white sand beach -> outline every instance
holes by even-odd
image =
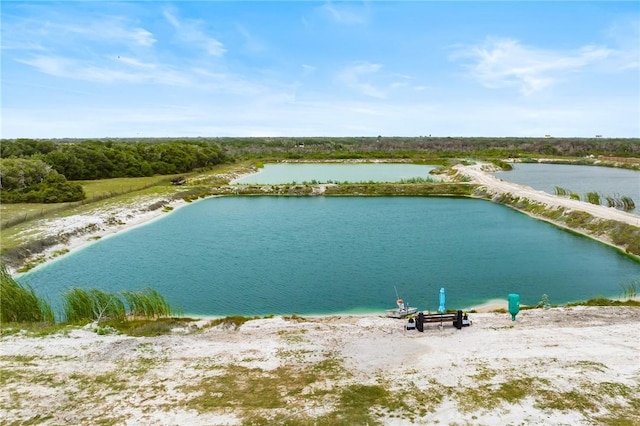
[[[105,423],[131,425],[220,425],[259,424],[315,424],[315,419],[335,418],[334,424],[350,424],[343,401],[348,392],[365,389],[385,389],[386,394],[347,406],[351,411],[363,410],[380,424],[389,425],[521,425],[640,424],[640,308],[618,307],[571,307],[521,311],[513,322],[509,314],[487,313],[470,314],[473,324],[460,330],[450,325],[427,324],[424,333],[404,330],[405,321],[369,315],[316,317],[298,321],[278,317],[248,321],[237,329],[225,327],[177,329],[170,335],[154,337],[102,336],[87,328],[47,337],[6,336],[0,339],[3,390],[0,394],[0,417],[5,425],[30,421],[34,424],[68,425]],[[208,321],[204,319],[196,323],[201,327]],[[263,394],[274,400],[263,401]]]

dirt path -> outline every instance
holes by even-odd
[[[534,189],[530,187],[513,183],[503,181],[486,171],[486,164],[474,164],[476,165],[466,166],[459,165],[454,167],[458,172],[470,178],[473,182],[484,186],[489,193],[494,195],[507,194],[513,194],[554,208],[563,207],[572,210],[577,210],[586,212],[597,218],[617,221],[640,227],[640,216],[629,213],[613,208],[558,196]]]

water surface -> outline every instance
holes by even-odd
[[[58,305],[61,292],[72,286],[118,291],[153,287],[185,313],[199,315],[227,315],[306,314],[350,312],[378,312],[394,306],[396,287],[401,297],[421,309],[437,310],[439,287],[446,288],[447,308],[462,308],[496,298],[506,298],[509,293],[519,293],[523,304],[536,304],[546,292],[554,304],[599,296],[619,296],[621,284],[640,278],[640,265],[612,249],[588,239],[576,236],[502,206],[479,200],[442,198],[396,197],[224,197],[206,199],[177,210],[158,220],[103,240],[19,277],[19,281],[30,283],[39,295],[44,295]]]
[[[529,186],[555,195],[555,187],[557,186],[578,194],[583,201],[587,192],[596,192],[600,194],[602,203],[606,203],[605,196],[618,197],[627,196],[632,198],[636,206],[630,213],[640,214],[640,172],[631,170],[606,167],[576,165],[517,163],[512,171],[498,172],[494,175],[506,181]]]
[[[279,184],[311,182],[326,183],[330,182],[339,183],[347,182],[351,183],[366,182],[396,182],[416,178],[439,180],[436,176],[428,174],[437,167],[424,165],[388,163],[372,163],[358,164],[336,163],[280,163],[278,164],[267,164],[258,172],[238,179],[232,182],[240,184]]]

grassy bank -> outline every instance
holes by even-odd
[[[459,183],[426,183],[422,184],[404,183],[346,183],[342,184],[294,184],[272,185],[227,185],[211,188],[211,195],[243,195],[247,196],[256,195],[291,196],[316,196],[320,195],[329,196],[461,196],[471,196],[475,189],[474,185]]]

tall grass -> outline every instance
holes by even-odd
[[[122,294],[125,299],[128,306],[130,315],[135,317],[154,318],[172,315],[172,309],[164,297],[156,291],[150,288],[149,288],[136,292],[123,291]]]
[[[600,195],[596,192],[588,192],[586,195],[586,201],[592,204],[599,205],[601,204],[600,197]]]
[[[628,196],[622,196],[621,198],[622,208],[626,211],[630,211],[635,209],[635,204],[632,198]]]
[[[613,207],[627,211],[635,209],[635,204],[632,198],[628,196],[623,196],[618,198],[611,196],[606,196],[607,203],[608,207]]]
[[[100,322],[104,320],[126,320],[126,313],[124,304],[120,298],[115,294],[108,293],[95,289],[85,290],[77,288],[72,288],[63,295],[64,314],[67,322],[72,323],[80,323],[94,321]]]
[[[0,264],[0,318],[3,323],[10,322],[41,322],[54,323],[54,314],[50,304],[43,299],[38,297],[32,288],[20,284],[15,281],[8,272],[4,264]]]
[[[557,186],[554,187],[555,191],[555,195],[560,196],[567,196],[571,193],[567,189]]]
[[[640,279],[635,279],[637,280],[625,283],[620,284],[622,291],[622,298],[629,300],[634,299],[638,296],[638,290],[640,287]]]
[[[172,315],[172,310],[165,298],[153,289],[147,289],[135,292],[125,291],[118,293],[109,293],[94,289],[87,290],[72,288],[64,294],[64,310],[66,321],[72,323],[78,323],[94,321],[126,321],[128,316],[151,319]]]
[[[152,319],[171,316],[173,311],[166,299],[155,290],[148,288],[144,290],[135,292],[124,291],[120,293],[110,293],[95,289],[86,290],[78,288],[71,288],[63,294],[63,312],[66,322],[73,323],[78,323],[110,321],[124,322],[131,316],[139,318]],[[8,272],[4,264],[0,262],[0,323],[7,323],[17,322],[30,323],[43,322],[55,323],[55,315],[50,303],[37,296],[32,288],[17,283]]]

